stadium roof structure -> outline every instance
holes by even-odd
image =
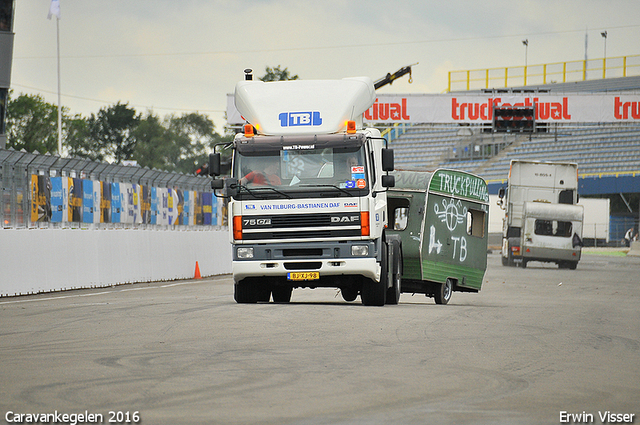
[[[630,77],[610,78],[603,79],[561,83],[553,83],[538,85],[519,86],[499,89],[486,89],[466,91],[456,91],[451,93],[480,93],[503,92],[513,92],[517,93],[528,92],[573,93],[586,92],[596,93],[609,92],[634,91],[640,92],[640,76],[634,76]]]

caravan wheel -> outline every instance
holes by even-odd
[[[435,303],[443,305],[449,304],[448,303],[451,298],[453,290],[453,280],[448,277],[444,283],[439,285],[434,295]]]

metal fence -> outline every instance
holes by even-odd
[[[136,166],[126,166],[75,158],[62,158],[58,156],[36,154],[20,151],[0,149],[0,220],[3,228],[140,228],[178,229],[184,226],[216,226],[222,224],[217,198],[212,193],[209,178],[168,172]]]

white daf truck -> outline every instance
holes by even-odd
[[[531,261],[554,262],[561,268],[575,269],[581,257],[582,238],[583,208],[578,202],[578,168],[576,163],[543,162],[539,161],[511,160],[508,186],[499,190],[499,204],[505,211],[503,226],[502,251],[502,264],[506,266],[520,266],[524,268]]]
[[[235,106],[246,121],[244,132],[237,134],[232,144],[222,147],[233,150],[231,178],[213,180],[212,187],[229,198],[228,217],[232,255],[235,300],[240,304],[262,301],[289,302],[294,288],[337,287],[346,301],[354,301],[359,294],[364,305],[397,304],[400,293],[400,244],[398,235],[387,235],[387,187],[393,186],[395,178],[386,172],[393,170],[393,150],[384,148],[385,141],[376,128],[363,128],[362,116],[376,100],[373,81],[367,77],[336,80],[304,80],[269,82],[255,81],[248,75],[235,87]],[[213,176],[220,176],[220,152],[211,155],[209,168]]]

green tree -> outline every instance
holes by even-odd
[[[96,161],[103,161],[105,156],[104,151],[100,142],[92,138],[88,121],[79,114],[74,117],[67,120],[65,125],[66,133],[65,140],[63,141],[69,156],[90,159]]]
[[[144,117],[127,104],[119,103],[104,108],[86,118],[78,114],[71,117],[67,115],[67,109],[63,107],[63,143],[69,156],[120,163],[124,160],[135,159],[140,166],[193,174],[197,168],[208,162],[208,153],[213,151],[217,143],[232,141],[234,135],[228,131],[224,137],[217,133],[213,121],[205,115],[194,113],[161,117],[149,111]],[[18,150],[23,149],[30,151],[57,153],[57,106],[46,103],[40,95],[22,95],[8,102],[7,115],[7,146]]]
[[[129,107],[128,103],[124,104],[119,102],[107,108],[101,108],[97,114],[92,114],[87,121],[90,135],[91,143],[96,143],[99,148],[97,155],[101,155],[112,158],[114,162],[118,164],[125,160],[133,159],[133,155],[137,141],[134,135],[134,132],[140,121],[140,114],[134,109]]]
[[[162,170],[173,171],[173,166],[167,162],[168,153],[171,149],[172,139],[159,116],[149,111],[146,116],[141,119],[134,133],[137,142],[134,150],[133,157],[140,166],[144,167],[161,169]]]
[[[232,136],[221,136],[215,132],[215,127],[213,121],[205,115],[194,113],[187,113],[179,116],[175,115],[166,116],[163,121],[156,114],[150,113],[140,121],[140,123],[134,134],[137,142],[133,158],[142,166],[170,171],[182,172],[186,174],[193,174],[198,167],[208,161],[208,153],[212,152],[215,144],[225,141],[231,141]]]
[[[6,127],[7,141],[7,148],[18,150],[24,149],[29,152],[50,153],[56,153],[58,149],[57,121],[58,113],[57,106],[44,101],[41,95],[22,94],[15,99],[9,98],[7,109]],[[67,109],[63,108],[63,117]]]
[[[281,65],[277,65],[279,66],[272,68],[267,66],[265,70],[266,74],[262,77],[258,79],[265,82],[277,81],[294,80],[298,80],[300,76],[296,75],[291,76],[287,68],[281,69]]]

